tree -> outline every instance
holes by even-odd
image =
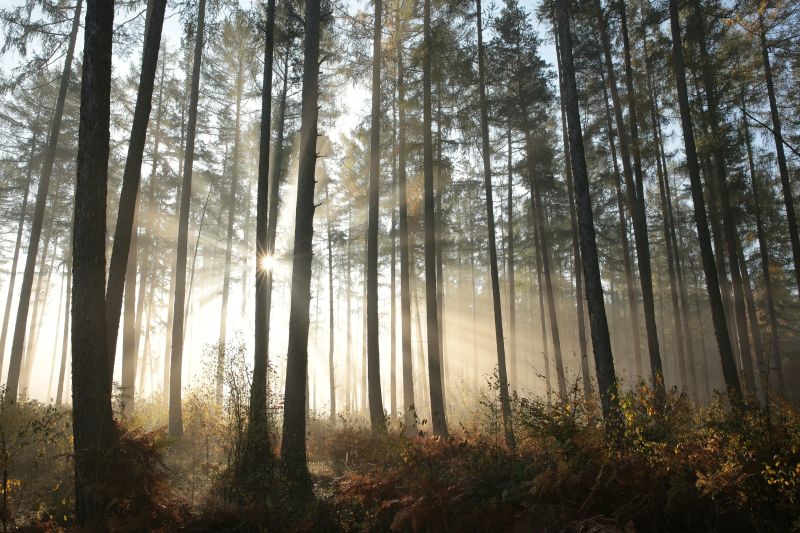
[[[694,208],[694,215],[711,311],[727,391],[732,404],[737,405],[741,402],[741,388],[738,377],[723,307],[714,255],[712,250],[696,148],[689,104],[677,0],[669,0],[670,23],[672,36],[672,56],[676,82],[688,171]]]
[[[603,291],[599,268],[595,233],[582,136],[580,114],[577,97],[577,87],[574,68],[569,14],[566,0],[556,0],[555,7],[561,57],[560,65],[563,70],[563,95],[568,127],[570,160],[574,184],[581,250],[590,325],[600,397],[604,416],[608,422],[613,423],[617,414],[616,378],[603,296]]]
[[[321,9],[319,0],[307,0],[305,11],[305,32],[301,122],[297,201],[296,205],[289,325],[289,336],[284,403],[284,412],[281,457],[290,479],[305,487],[308,482],[305,435],[306,419],[305,403],[307,380],[309,315],[312,255],[313,222],[315,207],[314,201],[319,83],[319,64],[321,29]]]
[[[199,0],[198,13],[195,31],[194,53],[191,82],[188,122],[186,130],[186,145],[185,149],[178,224],[178,234],[176,258],[176,271],[171,338],[169,412],[169,434],[176,438],[182,437],[183,433],[181,398],[182,369],[185,317],[185,299],[188,231],[189,211],[191,198],[192,176],[195,148],[195,142],[199,93],[200,71],[203,48],[206,0]]]
[[[134,225],[144,149],[152,103],[152,98],[157,68],[163,22],[166,6],[166,0],[149,0],[146,19],[141,71],[136,103],[131,131],[115,230],[114,242],[109,267],[106,310],[108,314],[106,324],[108,328],[107,339],[109,343],[108,354],[110,368],[109,379],[112,379],[123,294],[125,287],[126,271],[130,263],[128,259],[131,248],[132,235],[136,230]],[[132,291],[128,294],[132,299],[135,281],[130,281],[129,287]],[[134,277],[136,269],[134,260],[132,266]]]
[[[44,155],[31,225],[30,235],[22,281],[10,356],[10,361],[8,373],[6,398],[15,400],[18,392],[30,298],[44,217],[46,203],[60,132],[69,81],[71,75],[75,44],[80,24],[80,15],[82,0],[78,0],[73,17],[71,30],[55,108],[49,130],[48,141]]]
[[[437,305],[436,250],[436,239],[433,180],[433,150],[431,124],[431,60],[432,48],[431,25],[431,0],[424,0],[423,45],[423,146],[425,251],[424,255],[425,271],[426,306],[428,362],[433,431],[435,435],[444,438],[448,433],[444,409],[439,330],[439,319]]]
[[[72,376],[73,408],[72,412],[75,460],[76,519],[80,525],[101,519],[108,503],[104,481],[108,474],[108,461],[113,449],[116,433],[111,410],[111,387],[107,351],[107,334],[105,310],[105,256],[106,200],[108,175],[111,68],[114,2],[87,0],[83,65],[73,240]]]
[[[381,392],[379,342],[378,291],[378,253],[380,174],[380,118],[381,72],[382,0],[374,0],[373,58],[372,63],[372,102],[370,148],[369,194],[367,247],[367,304],[366,308],[368,364],[368,389],[370,418],[372,431],[376,433],[382,433],[386,431]]]
[[[268,318],[268,304],[266,284],[270,269],[267,261],[269,250],[267,223],[268,195],[271,187],[269,172],[270,159],[272,84],[275,24],[275,0],[268,0],[266,11],[264,66],[262,86],[261,119],[260,129],[256,229],[256,281],[254,366],[248,419],[246,459],[243,463],[247,469],[252,461],[258,475],[259,468],[264,466],[272,451],[269,439],[267,411],[268,349],[267,340]],[[272,209],[278,209],[273,203]]]
[[[498,368],[499,391],[506,444],[510,448],[514,449],[515,445],[512,425],[505,351],[497,258],[494,212],[492,194],[488,107],[487,103],[485,81],[485,58],[482,31],[481,0],[476,0],[476,14],[479,78],[479,89],[481,124],[481,144],[483,160],[483,169],[488,235],[490,271],[494,317],[494,323]]]

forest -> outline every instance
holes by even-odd
[[[794,201],[800,187],[800,0],[437,0],[0,0],[0,520],[3,532],[526,531],[538,532],[799,531],[800,521],[800,239]]]

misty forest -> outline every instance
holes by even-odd
[[[0,0],[0,520],[2,531],[442,531],[797,531],[800,521],[800,238],[795,203],[800,186],[800,2],[794,0],[450,0]]]

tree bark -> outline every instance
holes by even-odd
[[[110,260],[107,290],[106,289],[109,364],[111,368],[110,377],[113,378],[113,369],[128,259],[133,234],[136,230],[135,223],[135,215],[141,176],[141,170],[147,130],[151,111],[153,90],[157,68],[163,23],[167,0],[148,0],[147,12],[140,78],[121,191],[113,247]]]
[[[689,104],[677,0],[669,0],[670,21],[671,25],[673,65],[676,81],[688,170],[694,207],[695,220],[713,323],[725,382],[731,402],[738,406],[741,402],[741,390],[724,313],[720,291],[717,270],[712,250],[696,148]]]
[[[304,486],[308,481],[305,435],[306,422],[304,405],[308,359],[308,343],[310,292],[312,261],[313,218],[315,209],[314,198],[319,82],[319,62],[321,13],[319,0],[307,0],[305,10],[305,30],[302,105],[297,198],[291,290],[291,302],[289,322],[289,337],[284,404],[284,413],[281,456],[290,478]]]
[[[199,0],[190,94],[190,99],[183,172],[179,212],[176,260],[175,296],[173,306],[173,316],[170,367],[169,434],[175,438],[183,438],[183,429],[181,399],[182,377],[182,366],[186,302],[185,296],[189,213],[191,198],[192,179],[199,94],[199,88],[205,24],[205,16],[206,0]]]
[[[432,47],[431,24],[431,0],[424,0],[423,43],[423,145],[424,195],[425,258],[427,338],[428,354],[428,366],[432,425],[434,434],[442,438],[446,437],[448,433],[444,408],[439,331],[439,319],[437,305],[436,250],[436,221],[434,205],[434,197],[433,154],[431,124],[431,59]]]
[[[476,16],[478,55],[479,79],[479,91],[481,119],[481,140],[486,214],[487,219],[489,257],[495,332],[499,393],[506,445],[512,450],[515,446],[515,442],[512,424],[504,340],[498,269],[491,173],[491,152],[490,148],[488,106],[486,97],[485,74],[485,57],[482,33],[481,0],[476,0]]]
[[[72,379],[73,405],[72,411],[75,461],[76,521],[82,525],[101,520],[108,504],[105,483],[116,440],[116,429],[112,418],[110,370],[108,363],[105,290],[106,204],[108,173],[112,47],[114,2],[87,0],[84,47],[73,237]]]
[[[569,134],[569,148],[576,200],[582,263],[586,288],[590,325],[600,397],[604,417],[609,424],[615,423],[618,409],[616,378],[603,296],[590,195],[583,144],[572,48],[572,41],[568,9],[566,0],[556,0],[556,9],[561,58],[564,76],[565,107]]]
[[[378,249],[380,178],[380,99],[381,91],[380,68],[382,13],[382,0],[374,0],[372,79],[372,96],[370,152],[367,258],[367,352],[369,409],[372,432],[377,433],[385,433],[386,429],[382,400],[380,373],[378,289]]]
[[[763,14],[759,14],[758,25],[763,64],[773,127],[772,129],[781,181],[794,265],[796,282],[800,292],[800,237],[798,233],[796,215],[785,153],[780,114],[777,104],[766,32],[763,18]]]

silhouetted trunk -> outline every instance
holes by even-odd
[[[609,103],[608,87],[603,69],[603,64],[601,59],[599,70],[603,87],[607,135],[608,144],[610,148],[614,177],[615,192],[619,222],[618,236],[622,247],[623,263],[626,285],[626,296],[628,303],[634,363],[636,378],[640,379],[643,375],[643,363],[641,347],[638,305],[628,237],[627,221],[625,216],[624,201],[621,186],[621,174],[618,166],[616,146],[614,140],[615,132],[613,128],[611,109]]]
[[[381,392],[379,342],[378,278],[378,249],[380,178],[380,97],[381,93],[380,68],[382,13],[382,0],[374,0],[372,79],[372,96],[370,152],[368,223],[367,246],[367,296],[366,300],[368,367],[368,392],[370,420],[372,431],[376,433],[382,433],[386,431]]]
[[[669,5],[672,37],[673,65],[676,81],[688,170],[694,207],[695,220],[714,327],[726,386],[732,403],[738,405],[741,400],[741,389],[738,377],[722,303],[716,266],[711,245],[699,167],[689,104],[678,10],[677,0],[670,0]]]
[[[641,162],[638,135],[638,119],[636,111],[624,2],[620,5],[620,14],[622,21],[622,28],[630,125],[630,145],[627,137],[628,131],[624,122],[622,106],[618,91],[611,53],[611,48],[606,23],[599,0],[596,0],[596,15],[602,43],[607,73],[607,82],[610,87],[623,166],[626,198],[634,232],[634,238],[641,290],[650,362],[652,383],[658,397],[659,406],[663,403],[665,393],[663,379],[663,373],[657,332],[647,225],[643,192]],[[633,169],[631,163],[631,155],[633,159]]]
[[[390,275],[390,420],[394,420],[398,413],[397,396],[397,374],[396,370],[397,364],[397,342],[397,317],[396,309],[397,305],[396,296],[397,291],[396,280],[397,248],[397,231],[396,210],[398,202],[397,183],[397,152],[393,150],[391,197],[391,226],[390,230],[391,248]],[[392,146],[397,147],[397,127],[396,100],[392,98]]]
[[[106,481],[110,462],[115,452],[116,429],[112,418],[110,370],[108,363],[105,293],[106,201],[108,177],[112,44],[114,3],[88,0],[86,16],[76,181],[73,244],[72,368],[73,408],[72,412],[75,471],[76,522],[81,525],[100,522],[108,504]]]
[[[700,31],[699,45],[701,70],[706,92],[706,97],[711,134],[712,148],[714,153],[716,177],[718,181],[723,222],[723,227],[734,298],[734,316],[738,335],[740,364],[744,374],[746,385],[750,392],[755,392],[755,382],[750,342],[748,336],[746,305],[737,251],[738,233],[733,216],[730,201],[725,156],[724,135],[720,128],[716,82],[711,63],[712,59],[707,49],[703,19],[699,4],[695,4],[694,11],[697,26]]]
[[[199,87],[205,23],[205,0],[199,0],[197,26],[196,25],[188,120],[186,135],[186,143],[179,212],[176,260],[175,296],[174,298],[170,365],[169,432],[172,437],[181,438],[183,434],[181,399],[183,346],[184,342],[184,320],[186,301],[186,274],[189,214],[191,198],[192,179],[199,94]]]
[[[124,281],[123,320],[122,351],[122,366],[121,371],[120,392],[123,405],[123,414],[129,417],[132,413],[135,394],[135,382],[137,358],[136,341],[136,281],[138,253],[138,239],[137,230],[134,228],[134,234],[130,240],[130,250],[128,256],[128,266]],[[109,366],[109,371],[112,375],[113,381],[113,366]],[[144,277],[142,276],[140,285],[144,286]],[[139,299],[139,307],[141,308],[143,302]],[[138,221],[133,224],[138,225]],[[109,364],[113,364],[113,359]]]
[[[541,249],[541,245],[538,241],[538,225],[535,217],[531,213],[531,228],[533,235],[535,250],[535,257],[537,276],[537,282],[542,345],[543,349],[544,368],[545,372],[544,376],[545,380],[546,394],[547,403],[550,404],[552,400],[552,391],[549,352],[547,329],[544,299],[544,285],[542,273]]]
[[[485,57],[482,34],[481,0],[476,0],[476,16],[478,55],[480,112],[481,112],[481,141],[486,214],[487,220],[489,256],[496,346],[497,353],[499,392],[506,444],[510,448],[514,449],[515,443],[512,424],[506,364],[497,256],[491,173],[491,155],[489,133],[489,121],[485,82]],[[509,201],[509,210],[513,207]],[[511,184],[509,179],[509,189]]]
[[[2,373],[5,351],[7,334],[13,298],[21,244],[27,212],[28,200],[31,186],[33,167],[33,159],[35,155],[37,146],[37,138],[35,132],[31,140],[31,149],[29,155],[25,181],[25,192],[23,198],[18,225],[14,251],[11,268],[9,275],[9,282],[1,332],[0,333],[0,378],[2,377]]]
[[[552,280],[549,241],[544,216],[544,209],[538,182],[539,178],[535,166],[534,144],[530,131],[526,136],[526,146],[528,155],[529,177],[531,193],[532,210],[536,219],[537,239],[537,244],[540,250],[544,280],[545,296],[548,308],[549,318],[559,395],[561,400],[565,401],[568,393],[564,371],[556,306]]]
[[[227,233],[223,281],[219,341],[216,372],[216,398],[218,406],[222,404],[225,349],[227,338],[228,304],[230,290],[231,264],[233,249],[234,226],[236,207],[236,198],[239,186],[239,154],[241,133],[240,129],[242,95],[244,82],[243,73],[243,59],[238,58],[236,78],[234,82],[236,86],[234,131],[234,141],[232,154],[231,185],[228,206]],[[269,125],[270,116],[267,116],[266,124]],[[240,46],[239,55],[244,53]],[[269,136],[269,128],[266,135]]]
[[[112,377],[126,272],[133,233],[136,231],[135,218],[137,199],[141,178],[141,169],[149,119],[151,111],[153,90],[157,68],[163,22],[167,0],[148,0],[141,71],[121,190],[112,252],[110,258],[107,291],[106,289],[109,364],[111,368],[110,377]]]
[[[507,130],[507,159],[508,181],[507,201],[508,205],[508,219],[507,223],[508,229],[507,264],[508,280],[509,304],[509,357],[510,361],[509,386],[513,388],[518,386],[516,312],[516,297],[514,251],[514,231],[513,198],[512,139],[510,125]]]
[[[327,218],[326,224],[327,236],[328,279],[329,299],[329,332],[328,355],[329,381],[330,403],[330,417],[331,423],[335,423],[336,417],[336,388],[334,354],[334,331],[335,327],[334,318],[334,306],[333,263],[332,240],[333,242],[332,227],[331,204],[329,196],[329,190],[330,178],[325,183],[326,214]]]
[[[31,293],[48,192],[59,138],[66,96],[71,75],[71,68],[78,31],[80,27],[80,16],[82,0],[77,1],[56,103],[50,127],[47,146],[44,155],[37,192],[26,255],[26,261],[22,279],[11,350],[8,374],[6,384],[6,398],[14,401],[17,397]]]
[[[282,86],[278,103],[277,116],[274,123],[276,130],[273,156],[268,173],[269,177],[268,190],[269,197],[266,232],[267,238],[265,255],[270,261],[275,262],[275,245],[277,233],[277,222],[280,209],[279,189],[282,178],[282,170],[284,151],[284,139],[286,122],[285,118],[287,102],[290,48],[287,42],[283,60]],[[265,326],[264,346],[263,351],[268,362],[271,316],[271,310],[273,287],[273,268],[266,270],[264,283],[265,313],[264,318]],[[265,397],[270,397],[268,389]]]
[[[434,434],[444,438],[448,433],[444,407],[444,401],[442,385],[441,358],[439,332],[439,319],[437,305],[436,252],[436,221],[434,205],[434,192],[433,153],[431,123],[431,59],[432,47],[431,24],[431,0],[424,0],[424,13],[423,32],[424,36],[423,51],[423,153],[424,187],[425,265],[426,305],[428,360],[432,425]]]
[[[62,405],[63,400],[64,384],[68,351],[68,344],[70,327],[71,323],[70,318],[72,288],[71,248],[70,244],[70,253],[65,256],[65,264],[67,280],[66,300],[64,312],[64,322],[61,340],[62,340],[60,364],[59,370],[57,390],[55,400],[56,407]]]
[[[770,366],[769,371],[776,370],[778,382],[778,392],[783,393],[785,389],[778,332],[777,315],[775,307],[771,276],[769,252],[761,209],[761,186],[755,170],[751,138],[747,118],[745,103],[743,97],[742,104],[744,134],[747,151],[748,165],[751,181],[753,200],[753,211],[755,216],[762,274],[764,286],[764,295],[767,308],[767,319],[770,325],[771,349],[767,358]]]
[[[684,337],[689,334],[689,329],[684,330],[684,322],[681,311],[675,264],[675,257],[676,251],[672,243],[672,237],[670,225],[671,217],[668,205],[668,196],[666,186],[666,166],[662,164],[657,126],[659,119],[655,101],[654,82],[652,75],[652,66],[647,53],[646,35],[643,39],[646,72],[646,80],[648,93],[651,124],[655,150],[656,168],[662,218],[662,227],[666,252],[675,337],[675,343],[677,350],[680,381],[680,386],[683,390],[687,390],[689,383],[687,372],[686,355],[684,349]]]
[[[777,103],[765,26],[764,25],[763,14],[759,13],[758,24],[763,64],[764,68],[772,122],[772,130],[780,175],[793,258],[795,269],[795,276],[799,292],[800,290],[800,237],[798,233],[796,215],[787,164],[785,155],[780,114]]]
[[[352,252],[353,231],[352,220],[352,210],[350,198],[348,201],[347,207],[348,213],[348,228],[346,252],[346,324],[347,336],[346,359],[346,375],[345,388],[346,410],[351,412],[354,408],[353,396],[355,387],[354,384],[354,370],[352,362],[352,328],[351,319],[352,297],[352,262],[351,258]]]
[[[302,105],[297,198],[292,272],[288,351],[287,359],[281,456],[290,478],[302,485],[306,485],[308,477],[305,440],[306,424],[304,404],[308,358],[308,342],[313,226],[317,128],[320,33],[320,0],[307,0],[305,10],[305,30]]]
[[[403,400],[403,415],[404,427],[406,434],[413,434],[416,430],[416,421],[413,378],[413,365],[411,335],[411,305],[409,235],[407,189],[406,168],[406,121],[405,114],[406,110],[402,40],[400,36],[404,30],[401,17],[398,12],[397,21],[398,42],[397,47],[397,80],[398,102],[398,178],[399,212],[400,270],[401,341],[402,358]]]
[[[581,255],[586,287],[588,310],[598,384],[603,414],[608,423],[615,423],[618,407],[616,378],[604,302],[602,284],[600,274],[588,178],[584,153],[572,48],[569,17],[566,0],[556,0],[557,21],[563,74],[564,96],[569,135],[569,152],[574,183],[581,250]]]
[[[55,333],[53,336],[53,345],[51,362],[50,367],[50,372],[48,380],[46,400],[48,402],[52,401],[52,384],[55,371],[58,349],[59,336]],[[59,290],[59,301],[57,311],[57,319],[55,325],[54,331],[58,331],[62,316],[65,287],[65,276],[62,276],[61,284]],[[67,293],[69,289],[67,286]]]
[[[592,383],[588,361],[588,355],[584,311],[583,278],[574,191],[569,152],[569,138],[566,117],[562,67],[560,63],[560,46],[558,42],[558,35],[556,35],[556,52],[559,63],[558,67],[559,87],[561,98],[560,105],[565,174],[569,203],[570,221],[573,255],[573,267],[575,280],[576,300],[576,307],[579,347],[579,355],[581,364],[582,382],[584,395],[587,399],[592,396]]]

